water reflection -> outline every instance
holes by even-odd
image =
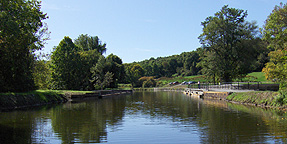
[[[32,110],[8,112],[0,113],[0,143],[100,143],[104,142],[113,143],[134,143],[138,142],[145,143],[185,143],[189,142],[200,143],[268,143],[272,142],[281,143],[287,143],[287,116],[285,112],[274,110],[243,106],[215,100],[204,100],[193,97],[187,96],[177,92],[139,92],[132,95],[117,96],[96,100],[90,100],[65,104],[49,107],[44,107]]]
[[[62,108],[53,109],[51,117],[52,121],[52,126],[55,132],[58,133],[64,143],[77,142],[85,143],[92,142],[96,143],[103,142],[107,142],[107,125],[111,125],[116,126],[120,125],[124,113],[125,105],[125,97],[112,97],[114,98],[80,102],[82,103],[69,103],[65,104]]]

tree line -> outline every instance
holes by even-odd
[[[19,92],[37,89],[58,89],[81,90],[89,90],[109,88],[116,88],[119,83],[129,83],[134,87],[143,86],[148,87],[152,87],[156,85],[155,79],[161,77],[204,75],[214,82],[229,82],[235,79],[240,79],[250,72],[264,70],[268,79],[281,82],[282,87],[286,81],[287,74],[286,57],[286,45],[287,7],[285,3],[275,7],[267,19],[263,27],[259,29],[255,22],[250,22],[246,21],[247,11],[234,8],[230,8],[226,5],[212,16],[208,17],[201,23],[203,27],[202,34],[198,37],[202,46],[193,51],[183,53],[166,57],[152,58],[138,62],[123,64],[121,58],[115,55],[111,54],[106,57],[102,55],[107,51],[107,44],[102,42],[98,36],[91,36],[87,34],[82,34],[74,40],[67,36],[62,39],[58,46],[54,47],[53,52],[43,59],[36,55],[35,51],[40,50],[44,45],[49,33],[46,24],[42,21],[48,18],[47,14],[41,11],[41,5],[39,1],[35,0],[15,0],[11,1],[1,1],[0,42],[1,47],[0,52],[0,92]]]

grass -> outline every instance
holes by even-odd
[[[14,93],[10,92],[6,93],[1,93],[0,96],[0,103],[1,101],[0,107],[0,111],[5,110],[3,111],[18,108],[23,108],[27,107],[43,105],[47,104],[58,103],[66,101],[66,98],[63,97],[63,94],[69,91],[64,91],[46,90],[37,90],[33,91],[20,93]]]
[[[253,72],[248,74],[247,73],[246,77],[245,77],[241,79],[236,79],[233,81],[237,81],[250,82],[258,82],[267,83],[271,83],[271,81],[267,80],[265,77],[265,73],[261,72]]]
[[[13,93],[15,92],[0,93],[0,95],[22,95],[35,94],[33,95],[38,94],[58,94],[73,93],[81,94],[90,93],[94,91],[83,91],[67,90],[35,90],[33,91],[25,92]]]
[[[278,94],[277,92],[266,91],[262,92],[255,91],[253,92],[240,92],[234,93],[230,95],[226,98],[228,100],[242,103],[246,103],[260,105],[274,107],[278,107],[282,106],[278,101],[277,103],[276,98]]]
[[[257,79],[256,80],[256,81],[263,82],[271,82],[269,81],[265,78],[265,73],[261,72],[253,72],[251,73],[250,73],[246,76],[251,76]]]

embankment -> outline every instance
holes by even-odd
[[[223,92],[209,91],[205,91],[193,89],[186,89],[184,92],[185,94],[193,96],[197,96],[201,98],[213,99],[217,99],[239,104],[250,105],[263,107],[274,108],[278,108],[283,110],[287,110],[287,105],[282,101],[278,95],[279,94],[278,92],[270,91],[259,91],[239,92]]]
[[[0,112],[3,111],[7,111],[17,109],[32,107],[45,105],[50,104],[64,103],[65,102],[75,100],[81,100],[87,98],[100,98],[108,96],[121,95],[121,94],[132,93],[132,90],[114,90],[92,91],[66,91],[68,90],[58,91],[48,90],[43,92],[39,91],[35,91],[26,93],[8,93],[0,94]]]
[[[233,103],[237,103],[241,104],[258,106],[265,107],[273,108],[286,109],[287,107],[287,105],[283,105],[277,100],[278,94],[278,92],[264,91],[254,91],[252,92],[239,92],[233,93],[230,95],[226,97],[226,101],[228,101]]]
[[[67,100],[64,96],[64,95],[57,93],[37,93],[31,92],[33,93],[13,93],[1,94],[0,97],[0,111],[6,111],[10,110],[17,109],[32,107],[50,104],[62,103],[67,101]]]

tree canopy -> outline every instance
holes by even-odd
[[[33,52],[42,48],[45,40],[48,38],[47,28],[43,21],[48,18],[47,14],[43,13],[40,8],[41,8],[40,2],[36,0],[12,0],[14,1],[6,0],[1,0],[0,15],[0,57],[0,91],[3,92],[11,91],[18,92],[28,91],[36,88],[35,87],[32,74],[34,58]]]
[[[268,62],[263,70],[266,74],[266,78],[272,80],[277,81],[286,82],[287,78],[287,28],[287,5],[282,3],[278,6],[275,6],[274,10],[272,12],[268,17],[262,30],[261,31],[263,35],[263,40],[265,40],[268,44],[268,48],[272,51],[269,53],[270,61],[271,62]]]
[[[104,42],[102,45],[102,43],[98,37],[99,36],[89,36],[86,34],[87,35],[82,34],[76,39],[75,40],[75,44],[80,48],[85,51],[94,50],[95,50],[101,54],[105,53],[106,51],[106,45]]]
[[[106,44],[102,44],[98,43],[96,48],[82,40],[84,36],[89,39],[94,37],[86,35],[81,35],[75,40],[75,44],[72,39],[68,37],[64,37],[64,38],[54,50],[51,56],[52,80],[53,81],[52,88],[55,89],[83,90],[93,90],[96,88],[113,87],[117,87],[118,82],[124,78],[124,69],[122,64],[122,60],[118,56],[111,54],[105,58],[102,54],[105,50]],[[105,48],[99,51],[98,47]],[[96,35],[97,39],[96,42],[100,41]]]
[[[256,38],[257,34],[257,27],[255,22],[250,23],[245,20],[247,16],[247,12],[241,9],[229,8],[225,4],[220,11],[215,13],[215,15],[207,18],[202,23],[203,29],[203,33],[199,37],[203,50],[201,54],[201,63],[198,65],[203,68],[202,72],[220,81],[228,82],[235,78],[238,78],[244,75],[253,70],[251,66],[251,64],[257,60],[258,51],[257,49],[259,45],[260,40]]]

